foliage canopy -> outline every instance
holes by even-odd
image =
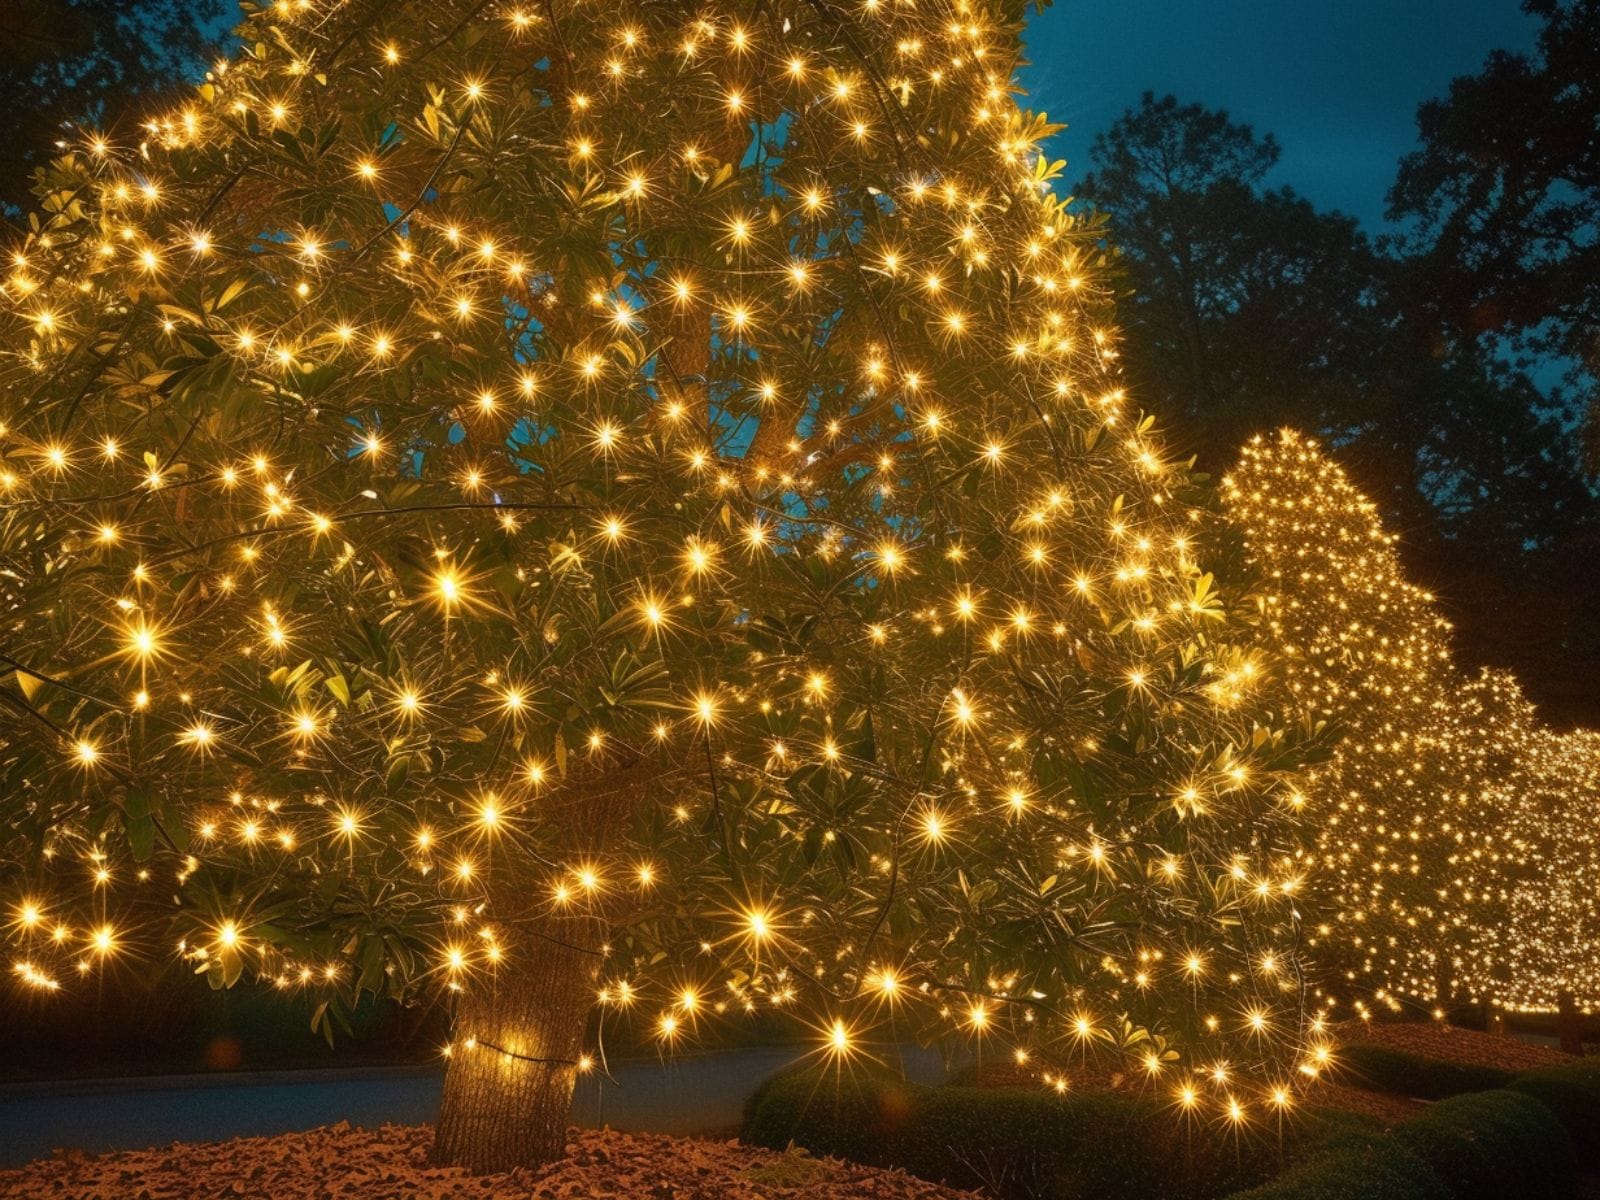
[[[1190,484],[1121,390],[1097,233],[1051,196],[1044,123],[1011,100],[1019,18],[976,3],[677,5],[284,2],[251,17],[242,54],[132,147],[90,134],[48,173],[39,225],[14,251],[2,318],[5,656],[0,771],[17,977],[45,989],[174,947],[219,986],[253,975],[322,999],[324,1022],[362,992],[497,994],[542,943],[596,953],[605,1014],[645,1014],[669,1043],[741,1009],[800,1005],[833,1056],[906,1031],[995,1038],[1059,1062],[1088,1046],[1132,1057],[1223,1120],[1288,1091],[1319,1059],[1299,958],[1299,797],[1288,777],[1320,737],[1261,697],[1259,668],[1207,572]],[[468,1027],[458,1045],[501,1049],[509,1071],[549,1060]]]

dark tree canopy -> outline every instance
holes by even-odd
[[[1125,276],[1122,319],[1133,343],[1129,371],[1141,394],[1181,417],[1180,439],[1209,473],[1227,468],[1237,446],[1255,433],[1289,425],[1313,431],[1336,446],[1401,539],[1410,569],[1440,592],[1461,633],[1466,661],[1515,667],[1535,698],[1561,720],[1588,715],[1585,663],[1599,641],[1579,579],[1566,565],[1592,550],[1599,514],[1570,420],[1538,381],[1531,364],[1507,355],[1504,342],[1460,336],[1444,302],[1461,286],[1450,250],[1374,241],[1343,214],[1322,212],[1290,189],[1266,186],[1279,152],[1275,141],[1217,111],[1148,94],[1094,142],[1092,171],[1080,189],[1107,217]]]
[[[1277,143],[1219,112],[1146,93],[1141,103],[1095,139],[1092,172],[1082,183],[1082,194],[1111,216],[1112,238],[1122,251],[1132,290],[1128,316],[1144,351],[1136,368],[1154,400],[1186,418],[1190,443],[1202,452],[1202,466],[1226,464],[1243,440],[1262,425],[1263,413],[1351,436],[1368,422],[1356,377],[1374,369],[1380,264],[1368,241],[1349,217],[1320,213],[1290,189],[1268,190],[1263,183],[1280,156]]]
[[[0,208],[13,217],[31,207],[30,187],[33,171],[59,152],[58,143],[72,138],[74,124],[115,115],[119,132],[129,136],[136,131],[134,96],[171,90],[181,80],[198,76],[237,8],[230,0],[0,0],[0,100],[7,119],[6,137],[0,141]]]
[[[1531,353],[1567,358],[1574,404],[1592,401],[1596,370],[1600,365],[1600,42],[1600,4],[1592,0],[1524,0],[1523,9],[1545,20],[1533,55],[1495,51],[1477,75],[1455,79],[1446,97],[1424,103],[1417,116],[1421,147],[1403,159],[1390,199],[1390,217],[1415,223],[1415,233],[1445,325],[1454,335],[1471,340],[1505,336]]]

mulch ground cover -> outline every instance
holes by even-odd
[[[731,1142],[573,1129],[567,1159],[545,1168],[478,1177],[427,1162],[433,1133],[427,1126],[386,1126],[370,1131],[342,1123],[306,1132],[95,1155],[65,1152],[18,1169],[0,1171],[0,1196],[10,1200],[416,1200],[787,1200],[976,1200],[973,1194],[931,1184],[902,1173],[807,1156],[802,1152],[777,1153]]]
[[[1508,1035],[1495,1035],[1449,1025],[1442,1022],[1373,1022],[1349,1021],[1333,1026],[1332,1033],[1336,1043],[1367,1042],[1418,1055],[1465,1065],[1499,1068],[1512,1071],[1521,1071],[1574,1061],[1570,1056],[1553,1047],[1526,1042]]]
[[[1419,1115],[1426,1109],[1428,1102],[1336,1083],[1321,1082],[1305,1097],[1306,1103],[1316,1108],[1337,1110],[1375,1118],[1386,1126],[1397,1124]]]

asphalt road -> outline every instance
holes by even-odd
[[[371,1068],[23,1084],[0,1088],[0,1166],[16,1166],[64,1148],[95,1152],[281,1133],[345,1121],[368,1128],[386,1123],[417,1124],[435,1119],[443,1072],[425,1068]],[[795,1061],[794,1048],[733,1050],[665,1063],[638,1061],[613,1065],[611,1081],[593,1076],[581,1081],[572,1116],[577,1124],[680,1135],[732,1128],[739,1123],[743,1103],[765,1077]],[[900,1051],[911,1078],[934,1083],[943,1075],[938,1054],[909,1047]]]

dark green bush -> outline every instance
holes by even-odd
[[[1228,1200],[1455,1200],[1444,1183],[1426,1163],[1392,1139],[1354,1135],[1341,1138],[1311,1160],[1258,1187],[1232,1195]]]
[[[1503,1088],[1515,1077],[1516,1073],[1498,1068],[1461,1064],[1414,1054],[1384,1046],[1359,1042],[1340,1047],[1340,1058],[1352,1084],[1371,1090],[1428,1100],[1440,1100],[1454,1095]]]
[[[1464,1095],[1440,1101],[1418,1117],[1396,1127],[1387,1137],[1426,1163],[1447,1186],[1455,1200],[1495,1200],[1514,1195],[1554,1196],[1570,1191],[1577,1170],[1572,1141],[1552,1111],[1531,1097],[1505,1089]]]
[[[1352,1139],[1356,1141],[1380,1135],[1387,1126],[1377,1116],[1347,1110],[1314,1106],[1301,1112],[1294,1139],[1296,1157],[1303,1157],[1309,1152],[1326,1148],[1337,1139]]]
[[[1531,1097],[1546,1106],[1564,1125],[1582,1162],[1591,1168],[1600,1166],[1600,1058],[1584,1058],[1558,1066],[1540,1068],[1518,1075],[1508,1086],[1509,1091]]]
[[[1327,1134],[1322,1120],[1309,1114],[1285,1130],[1248,1127],[1236,1135],[1200,1125],[1188,1126],[1160,1099],[1135,1094],[1088,1092],[1059,1095],[1034,1088],[998,1089],[949,1086],[926,1088],[882,1078],[843,1079],[812,1070],[778,1076],[763,1086],[746,1108],[744,1140],[779,1149],[793,1141],[813,1152],[903,1168],[923,1178],[985,1191],[1004,1200],[1207,1200],[1270,1177],[1295,1153]]]
[[[899,1161],[905,1125],[920,1094],[930,1089],[885,1074],[865,1072],[838,1073],[811,1068],[783,1072],[764,1082],[746,1103],[741,1137],[748,1143],[782,1150],[792,1142],[816,1154],[829,1155],[874,1165],[890,1165]]]
[[[948,1086],[930,1090],[921,1096],[905,1129],[899,1165],[920,1176],[1005,1197],[1081,1200],[1127,1197],[1142,1200],[1185,1200],[1217,1196],[1270,1176],[1282,1166],[1281,1146],[1276,1134],[1246,1130],[1241,1136],[1219,1135],[1213,1128],[1187,1127],[1169,1105],[1147,1095],[1093,1092],[1058,1095],[1031,1088],[987,1089]]]
[[[1572,1136],[1555,1111],[1513,1086],[1509,1088],[1465,1094],[1442,1100],[1386,1133],[1350,1131],[1328,1136],[1317,1153],[1269,1183],[1228,1200],[1495,1200],[1521,1196],[1556,1197],[1573,1194],[1578,1169]],[[1573,1102],[1584,1088],[1589,1089],[1587,1107],[1573,1103],[1573,1119],[1600,1120],[1600,1071],[1560,1067],[1532,1073],[1531,1087]]]
[[[839,1076],[812,1070],[780,1075],[763,1086],[747,1107],[744,1140],[780,1149],[793,1141],[814,1152],[905,1169],[923,1178],[979,1190],[1006,1200],[1200,1200],[1259,1184],[1231,1200],[1494,1200],[1514,1196],[1558,1196],[1570,1193],[1577,1170],[1573,1142],[1579,1136],[1600,1140],[1600,1061],[1528,1072],[1507,1088],[1459,1095],[1433,1103],[1417,1117],[1387,1132],[1348,1114],[1304,1114],[1282,1134],[1253,1127],[1225,1137],[1209,1126],[1188,1127],[1156,1097],[1092,1091],[1061,1096],[1035,1089],[928,1088],[881,1076]]]
[[[1126,1147],[1137,1146],[1143,1106],[1121,1103],[1106,1105],[1100,1112],[1087,1112],[1079,1097],[1060,1097],[1032,1089],[985,1089],[945,1085],[920,1096],[903,1142],[901,1165],[917,1176],[1013,1198],[1073,1195],[1060,1189],[1081,1156],[1085,1140],[1120,1142]],[[1125,1148],[1108,1167],[1110,1174],[1141,1173]],[[1116,1131],[1095,1128],[1096,1120],[1109,1122]]]

